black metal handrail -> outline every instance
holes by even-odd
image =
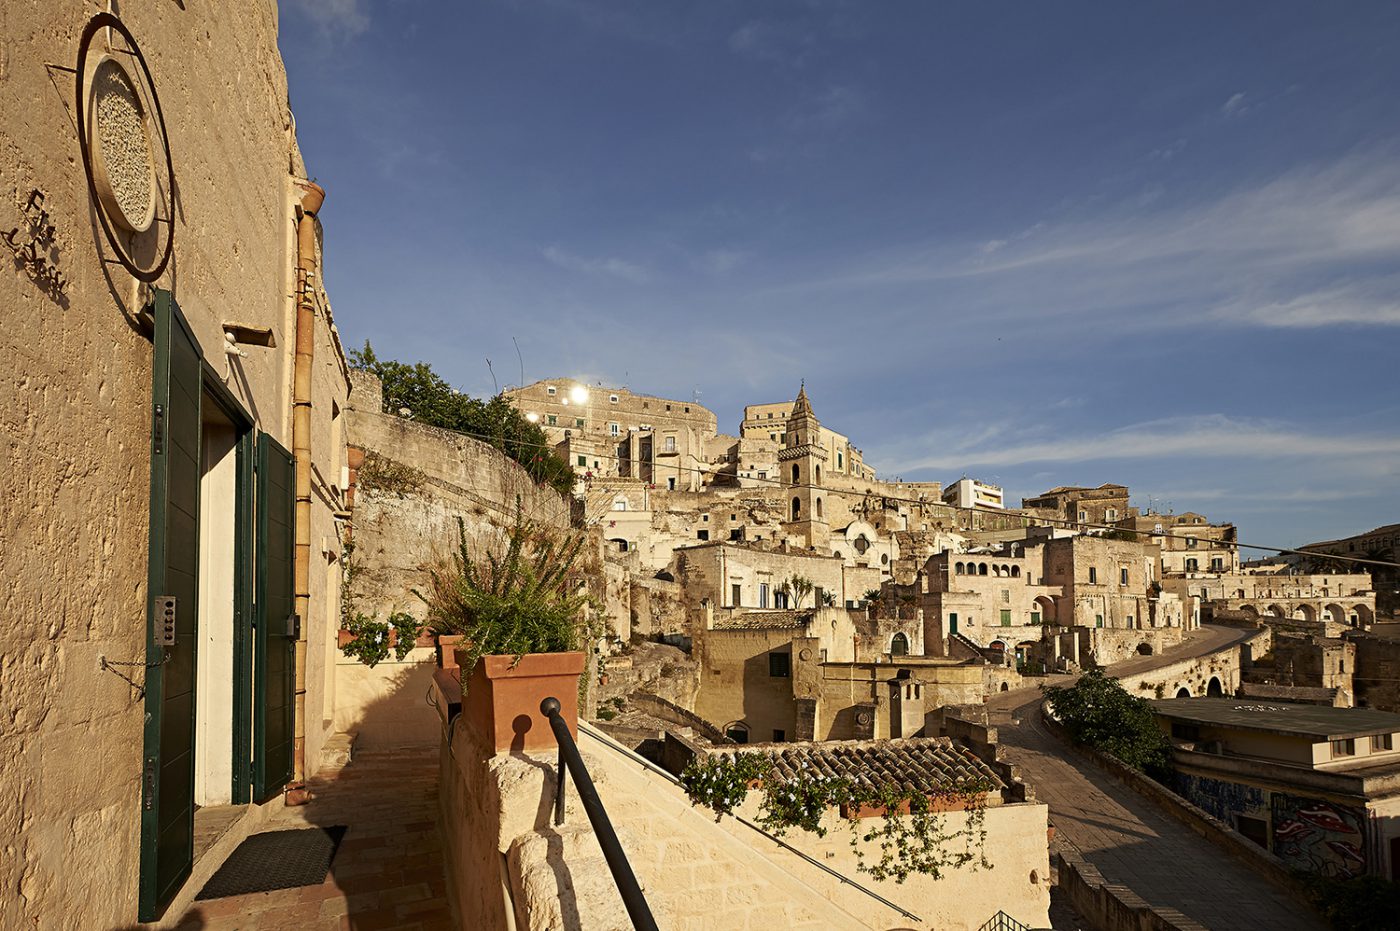
[[[561,705],[557,698],[550,697],[541,702],[540,709],[549,721],[559,746],[559,764],[554,819],[556,825],[563,824],[565,801],[565,770],[571,775],[586,813],[635,929],[639,931],[657,931],[657,925],[637,880],[584,763],[568,726],[561,713]]]

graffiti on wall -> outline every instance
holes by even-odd
[[[1234,824],[1232,816],[1238,814],[1262,818],[1268,818],[1269,805],[1264,791],[1258,787],[1179,772],[1175,775],[1177,793],[1188,799],[1199,807],[1228,824]]]
[[[1356,809],[1283,793],[1272,793],[1273,852],[1291,867],[1337,878],[1350,878],[1366,872],[1362,813]]]

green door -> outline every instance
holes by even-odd
[[[139,920],[157,920],[190,873],[193,857],[195,681],[196,653],[202,367],[200,347],[169,292],[157,289],[153,306],[154,318],[150,515],[148,574],[147,659],[142,784],[139,901]],[[173,622],[173,644],[169,644],[167,621]]]
[[[952,612],[949,616],[949,630],[950,634],[958,634],[958,615]]]
[[[256,492],[256,567],[254,623],[253,796],[259,803],[272,797],[290,781],[293,770],[295,650],[298,620],[295,616],[294,575],[295,463],[292,454],[265,433],[258,437]]]
[[[1002,609],[1000,612],[1000,618],[1001,626],[1006,627],[1011,626],[1012,618],[1012,612],[1008,609]]]

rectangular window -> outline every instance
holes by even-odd
[[[556,395],[557,389],[551,386],[546,387],[547,395],[552,396]]]
[[[1091,584],[1097,584],[1097,575],[1095,567],[1089,567],[1088,572],[1088,582]]]
[[[703,523],[704,522],[709,522],[709,519],[710,515],[708,514],[703,514],[701,518]]]
[[[1010,600],[1009,595],[1009,590],[1001,590],[1001,599],[1003,603],[1009,603]]]
[[[667,436],[665,439],[665,443],[664,448],[666,452],[676,452],[676,436]]]
[[[676,481],[677,481],[675,477],[668,477],[667,484],[668,490],[672,491],[676,490]]]
[[[577,456],[577,463],[578,467],[586,467],[587,462],[585,456],[579,455],[581,456]]]
[[[786,652],[771,652],[769,655],[769,673],[770,677],[790,677],[790,653]]]
[[[733,583],[731,586],[731,607],[741,607],[741,598],[742,586],[738,583]]]
[[[551,414],[547,416],[547,425],[557,425],[557,419],[556,415]]]
[[[1349,739],[1334,740],[1330,742],[1331,754],[1332,758],[1349,757],[1355,755],[1355,740]]]
[[[729,531],[729,539],[732,541],[738,541],[742,540],[742,529],[738,528],[734,528]]]
[[[1011,610],[1001,610],[1000,614],[1001,626],[1006,627],[1011,626]]]
[[[1393,749],[1393,734],[1372,735],[1370,742],[1371,752],[1377,752],[1389,751]]]
[[[583,418],[575,418],[575,426],[579,428],[583,428],[585,423]]]
[[[611,435],[615,437],[620,435],[621,431],[620,423],[612,422],[609,425],[609,431]]]
[[[617,394],[613,394],[609,396],[610,403],[614,404],[618,403],[619,398]]]
[[[842,470],[844,466],[843,454],[839,451],[837,454],[837,464],[838,470]]]
[[[1179,722],[1173,722],[1171,726],[1171,733],[1172,737],[1183,740],[1195,741],[1200,739],[1200,733],[1198,725]]]
[[[773,729],[773,742],[785,742],[785,730],[781,729]]]
[[[1197,571],[1198,567],[1198,560],[1194,558],[1188,558],[1185,562],[1185,567],[1186,571]]]
[[[1197,538],[1188,536],[1186,539],[1186,548],[1191,549],[1195,549],[1198,543]]]
[[[704,541],[709,541],[709,530],[701,530],[697,531],[697,539]]]
[[[1125,567],[1120,567],[1120,585],[1124,586],[1128,585],[1129,578],[1129,570]]]
[[[1223,557],[1212,557],[1211,562],[1211,571],[1219,571],[1223,570]]]
[[[1034,625],[1037,625],[1041,623],[1041,616],[1039,612],[1032,611],[1030,615],[1031,620],[1030,623]]]
[[[1095,619],[1096,623],[1096,627],[1101,628],[1104,626],[1104,619],[1102,614],[1096,614]]]
[[[759,588],[759,607],[762,609],[767,609],[769,605],[769,583],[760,583]]]

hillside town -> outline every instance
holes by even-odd
[[[820,366],[727,412],[674,397],[676,380],[636,390],[565,372],[475,395],[336,319],[334,260],[344,241],[326,204],[357,195],[316,181],[293,115],[277,4],[0,4],[0,209],[14,268],[0,279],[7,375],[0,383],[0,453],[9,482],[0,500],[0,721],[0,929],[170,928],[192,931],[712,929],[1169,930],[1392,928],[1400,896],[1400,522],[1286,549],[1242,537],[1229,498],[1180,512],[1134,492],[1117,471],[1016,497],[985,472],[908,482],[885,471],[873,421],[824,419],[840,394]]]

